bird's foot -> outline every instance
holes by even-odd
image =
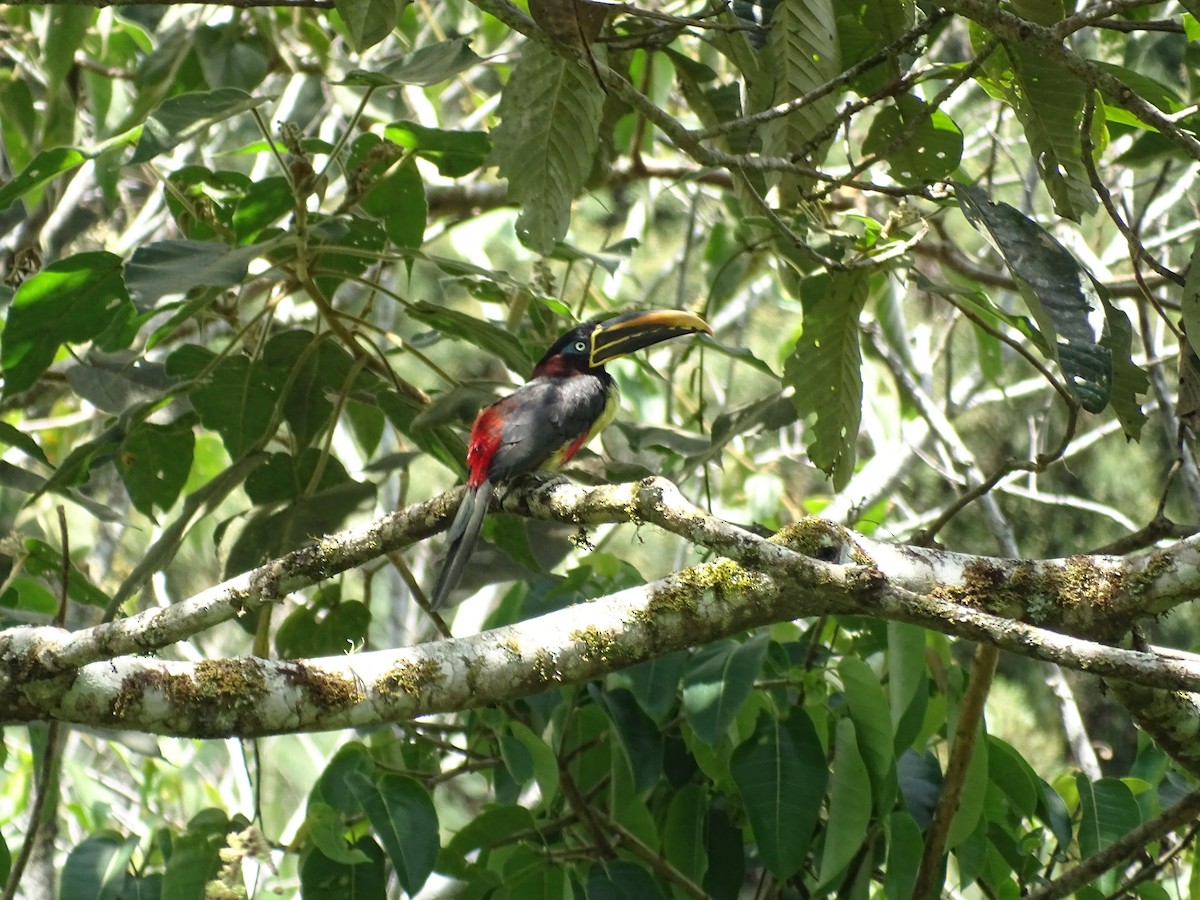
[[[527,488],[541,488],[560,483],[567,483],[568,479],[561,473],[544,469],[540,469],[525,474],[514,480],[512,485]]]

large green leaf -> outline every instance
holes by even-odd
[[[876,808],[882,814],[892,807],[897,785],[896,763],[891,718],[886,695],[878,677],[867,663],[857,657],[847,656],[838,663],[837,671],[842,681],[850,716],[855,725],[859,750],[868,772]]]
[[[985,800],[989,784],[988,777],[988,747],[983,728],[978,727],[972,749],[972,753],[964,777],[958,804],[947,833],[946,842],[947,849],[954,849],[968,840],[980,825],[984,814]]]
[[[593,864],[588,871],[583,897],[587,900],[661,900],[664,896],[662,889],[648,870],[631,862],[620,860],[615,860],[610,862]]]
[[[673,653],[651,659],[636,666],[624,669],[609,676],[608,682],[610,690],[620,687],[628,687],[642,709],[655,722],[662,725],[676,704],[681,678],[690,658],[686,650]]]
[[[884,895],[887,900],[910,900],[918,872],[924,842],[920,829],[910,814],[897,810],[892,813],[888,820],[888,849],[884,880]]]
[[[104,340],[106,335],[119,336],[134,312],[122,278],[122,260],[108,252],[90,252],[75,255],[50,265],[24,282],[16,291],[0,339],[0,364],[3,368],[5,395],[29,388],[51,363],[62,344],[96,339],[113,350],[122,343],[120,339]]]
[[[1115,778],[1104,778],[1094,782],[1089,781],[1085,775],[1079,774],[1076,778],[1081,807],[1078,838],[1080,852],[1084,858],[1090,857],[1112,845],[1142,823],[1142,814],[1133,793],[1123,781]]]
[[[711,746],[722,737],[751,691],[755,680],[759,676],[768,644],[767,635],[763,633],[745,642],[724,641],[708,645],[697,652],[683,680],[683,712],[689,724],[700,739]]]
[[[1111,352],[1113,363],[1113,377],[1110,404],[1127,438],[1139,439],[1142,426],[1147,419],[1138,400],[1138,395],[1145,395],[1149,389],[1149,377],[1145,370],[1133,362],[1133,329],[1126,313],[1110,301],[1108,290],[1098,284],[1098,292],[1105,311],[1105,327],[1101,339],[1101,345]]]
[[[779,881],[785,881],[798,871],[805,861],[828,778],[826,758],[812,721],[802,708],[793,708],[785,721],[768,714],[761,714],[755,734],[735,750],[730,762],[730,771],[744,806],[763,864]]]
[[[704,838],[709,802],[705,789],[696,783],[682,786],[670,799],[665,825],[663,829],[663,851],[667,861],[695,884],[702,883],[709,865]]]
[[[1054,338],[1055,354],[1068,380],[1068,387],[1087,411],[1100,412],[1110,402],[1114,365],[1111,351],[1100,343],[1100,333],[1090,317],[1103,305],[1098,285],[1093,278],[1055,238],[1034,222],[1006,203],[993,201],[979,189],[955,182],[955,191],[964,214],[976,228],[986,229],[1017,283],[1023,297],[1044,335]]]
[[[819,871],[819,883],[827,890],[841,877],[860,850],[866,838],[872,810],[872,802],[869,774],[860,752],[853,722],[845,717],[838,722],[833,759],[828,819]]]
[[[592,168],[597,146],[605,94],[590,71],[555,54],[541,44],[528,42],[502,93],[499,106],[500,124],[492,133],[494,143],[492,159],[509,183],[509,196],[523,208],[517,222],[517,234],[523,243],[536,252],[548,255],[569,230],[572,201],[582,189]]]
[[[794,389],[792,402],[800,416],[815,415],[816,419],[809,438],[808,453],[810,460],[830,477],[836,489],[844,487],[854,472],[859,424],[861,420],[862,386],[859,316],[868,297],[869,277],[865,269],[846,272],[822,273],[805,279],[800,290],[804,313],[803,332],[785,366],[784,383]]]
[[[438,834],[438,818],[429,791],[414,778],[394,773],[387,773],[374,780],[357,771],[347,777],[346,784],[358,799],[391,860],[400,884],[408,895],[416,895],[432,872],[440,846]]]
[[[194,825],[190,823],[188,833],[175,838],[164,874],[163,887],[163,896],[179,900],[207,900],[206,885],[217,876],[221,866],[219,853],[225,842],[225,828],[228,824],[203,821]],[[202,813],[197,819],[208,819]]]
[[[230,356],[216,361],[216,355],[198,346],[184,345],[167,359],[167,372],[171,377],[182,380],[198,379],[188,395],[203,425],[220,434],[231,457],[237,458],[265,441],[276,426],[275,412],[281,384],[277,373],[261,362],[242,356]]]
[[[772,103],[779,103],[805,95],[837,75],[840,70],[840,49],[833,0],[779,0],[770,16],[767,49],[776,84]],[[802,162],[812,166],[820,165],[834,136],[827,132],[836,112],[836,92],[825,96],[765,125],[762,132],[764,154],[787,158],[803,152]],[[809,181],[787,175],[779,185],[784,206],[793,206]]]
[[[422,301],[409,307],[409,315],[443,333],[466,341],[481,351],[498,357],[513,371],[525,376],[532,370],[533,361],[525,351],[519,340],[501,326],[445,307]]]
[[[241,113],[251,110],[268,101],[269,97],[256,97],[235,88],[222,88],[218,90],[177,95],[166,100],[146,119],[142,135],[130,159],[130,163],[145,162],[183,143],[214,124]]]
[[[1060,216],[1077,221],[1096,210],[1098,201],[1089,180],[1083,158],[1079,130],[1085,104],[1090,89],[1060,62],[1052,59],[1035,47],[1017,42],[1005,42],[1015,75],[1012,101],[1042,179]]]
[[[161,297],[180,295],[199,287],[222,288],[239,283],[246,277],[249,262],[269,251],[273,243],[232,248],[217,242],[187,240],[174,240],[144,244],[135,251],[125,267],[125,284],[139,310],[144,312],[153,309]]]

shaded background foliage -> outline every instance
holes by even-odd
[[[573,320],[633,306],[688,306],[714,324],[714,342],[672,345],[614,367],[626,409],[572,475],[614,481],[661,472],[724,518],[775,528],[817,512],[881,537],[1009,556],[1063,556],[1115,544],[1121,552],[1192,533],[1200,487],[1190,440],[1198,400],[1189,334],[1200,334],[1193,277],[1197,9],[1180,2],[939,4],[898,0],[800,0],[601,11],[582,3],[440,3],[343,0],[291,8],[7,6],[0,14],[1,431],[4,623],[48,623],[59,613],[66,552],[72,627],[180,599],[339,527],[436,494],[461,476],[465,429],[478,407],[511,386]],[[38,772],[57,773],[25,889],[48,897],[47,874],[60,869],[61,896],[199,897],[206,881],[254,894],[532,896],[909,896],[968,670],[945,636],[873,620],[843,618],[785,624],[518,703],[365,734],[276,737],[244,746],[16,726],[5,729],[3,840],[14,850],[31,830],[29,788]],[[947,842],[947,884],[972,896],[1012,896],[1097,853],[1183,795],[1187,781],[1117,705],[1090,692],[1077,705],[1066,680],[1006,661]],[[664,575],[698,559],[691,549],[648,529],[602,528],[587,539],[497,515],[467,585],[501,584],[458,618],[457,631],[497,625]],[[434,634],[411,596],[430,582],[438,551],[420,546],[174,649],[184,660],[252,653],[297,658],[400,645]],[[1080,895],[1186,896],[1194,848],[1186,832],[1102,873]],[[1158,624],[1155,639],[1187,648],[1193,641],[1182,615]]]

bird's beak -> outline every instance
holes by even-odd
[[[712,334],[711,328],[699,317],[691,313],[679,310],[652,310],[624,314],[600,323],[591,334],[590,366],[597,367],[609,361],[671,338],[700,332]]]

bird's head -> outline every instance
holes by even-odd
[[[532,377],[591,373],[603,370],[604,363],[674,337],[701,332],[711,334],[711,328],[699,317],[687,311],[661,309],[628,313],[607,319],[595,319],[581,324],[559,337],[535,367]]]

